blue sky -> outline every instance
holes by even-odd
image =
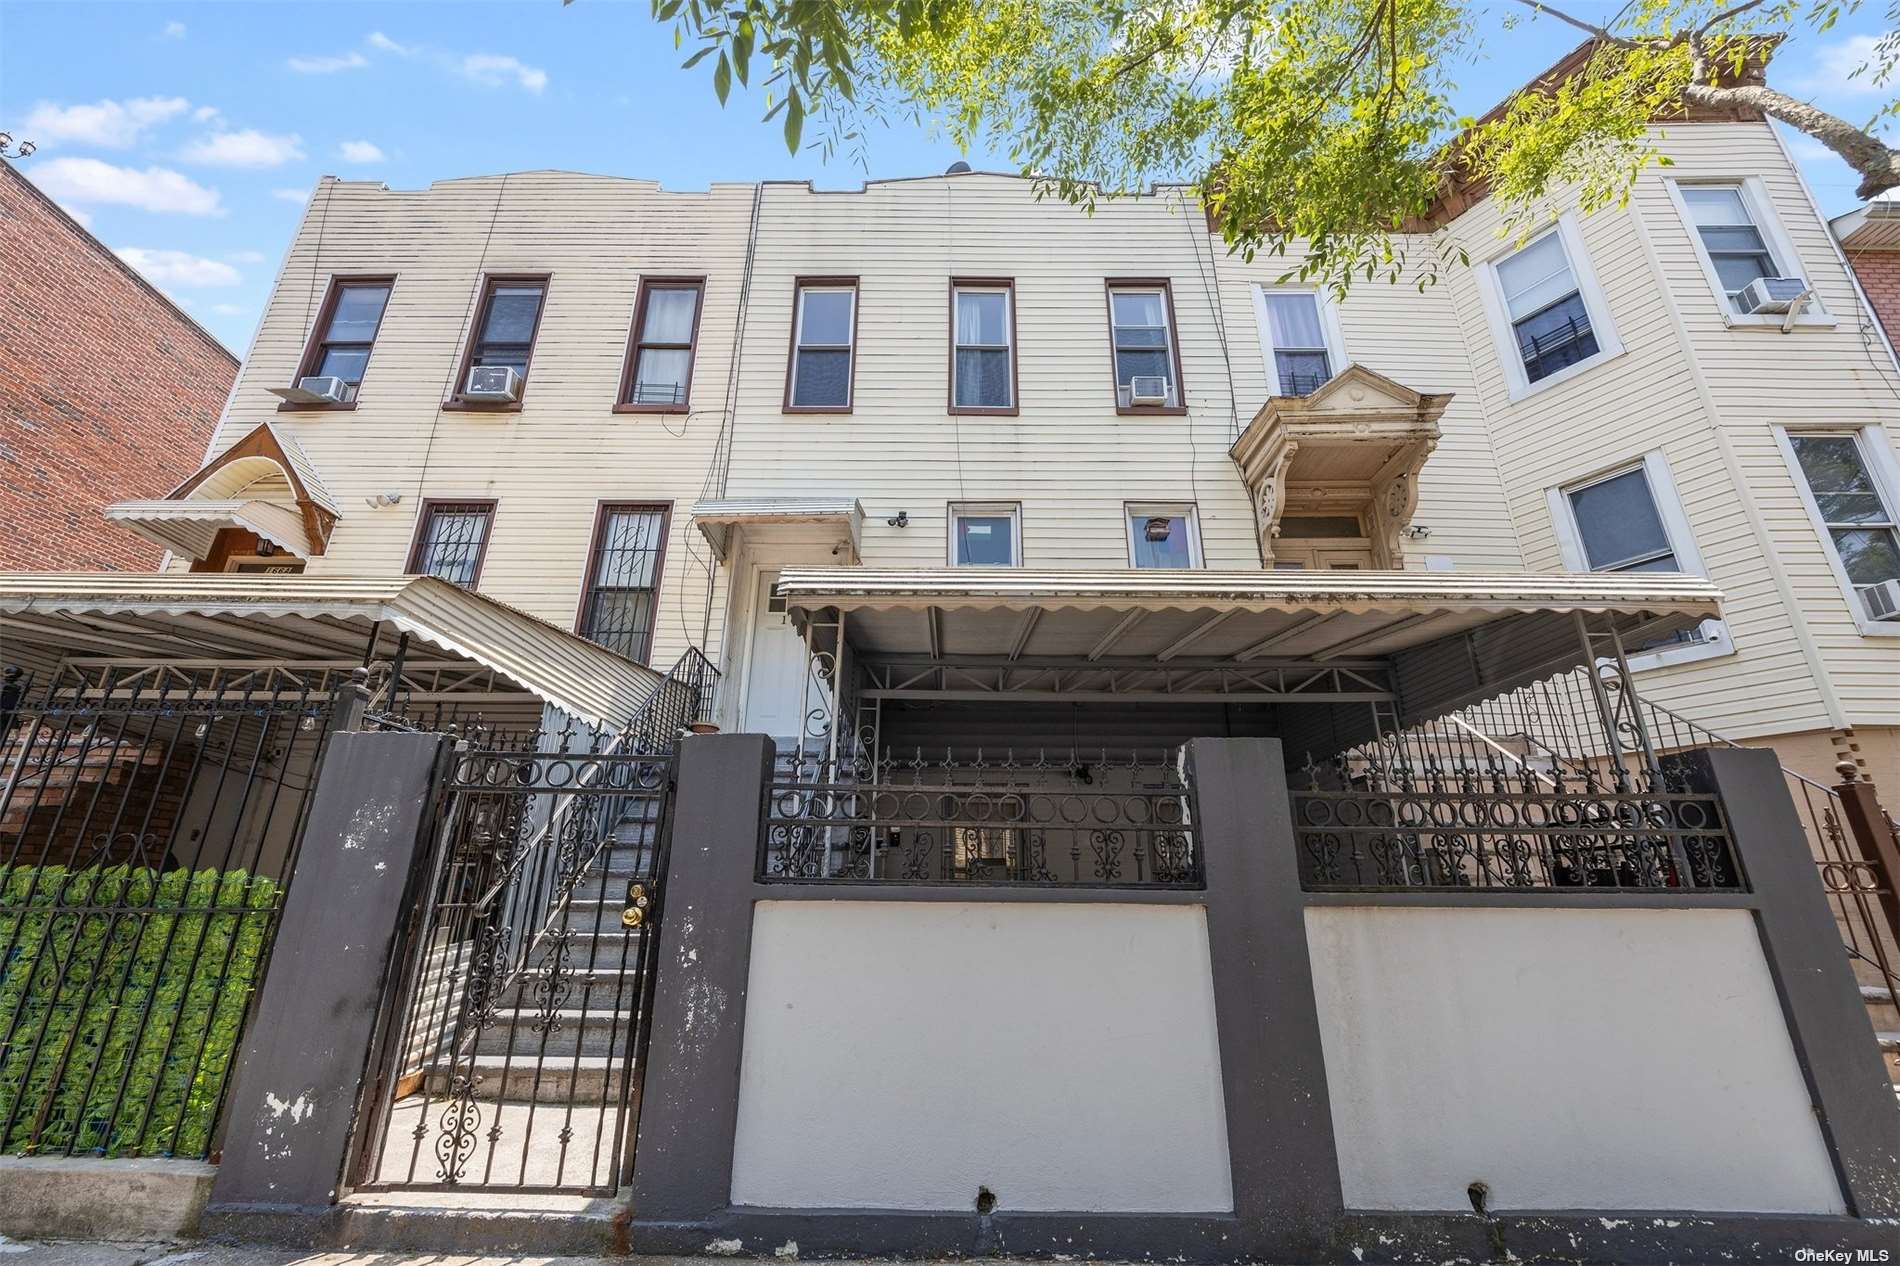
[[[776,124],[760,124],[757,98],[719,107],[704,67],[682,72],[669,30],[651,21],[647,0],[499,0],[419,3],[171,2],[164,0],[0,0],[0,128],[40,147],[19,167],[235,350],[244,352],[310,187],[323,173],[417,188],[435,179],[520,169],[559,168],[656,179],[671,189],[703,188],[711,180],[810,179],[822,187],[854,187],[864,179],[938,172],[962,155],[927,129],[900,127],[873,131],[863,169],[846,156],[787,155]],[[1821,38],[1798,38],[1778,57],[1777,83],[1860,122],[1879,97],[1845,77],[1879,28],[1883,2]],[[1486,55],[1463,71],[1461,108],[1480,112],[1574,44],[1572,30],[1542,18],[1502,32],[1494,18]],[[1852,207],[1853,174],[1813,141],[1792,142],[1825,209],[1832,214]],[[1577,12],[1605,13],[1609,5],[1579,0]],[[973,153],[977,167],[1008,165]]]

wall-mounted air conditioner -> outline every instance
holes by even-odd
[[[1777,277],[1760,277],[1751,282],[1740,291],[1737,297],[1737,307],[1745,314],[1781,314],[1789,312],[1794,305],[1805,298],[1809,292],[1807,284],[1799,278]]]
[[[1871,618],[1876,621],[1887,622],[1900,622],[1900,580],[1887,580],[1861,590],[1862,600]]]
[[[1166,405],[1168,397],[1168,382],[1164,376],[1138,376],[1130,378],[1130,405]]]
[[[513,402],[519,400],[524,380],[519,372],[508,366],[478,366],[471,368],[464,393],[466,400],[482,402]]]
[[[350,388],[348,383],[340,377],[330,376],[307,376],[299,379],[295,386],[268,388],[272,393],[289,403],[309,405],[328,405],[346,403],[350,396]]]

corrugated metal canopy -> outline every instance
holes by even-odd
[[[826,609],[843,611],[853,650],[864,657],[917,656],[943,660],[1144,660],[1247,665],[1274,662],[1385,661],[1394,672],[1402,714],[1415,718],[1440,713],[1576,666],[1587,658],[1575,624],[1580,613],[1594,632],[1614,630],[1630,639],[1660,638],[1719,616],[1721,593],[1706,579],[1672,574],[1488,574],[1346,571],[1048,571],[1010,568],[901,571],[827,568],[786,570],[777,582],[794,620],[802,625]]]
[[[313,552],[298,508],[264,500],[140,500],[115,503],[104,508],[105,517],[184,557],[203,559],[210,555],[219,531],[227,528],[248,531],[297,557],[306,558]]]
[[[431,577],[357,578],[238,574],[0,573],[0,620],[10,661],[30,646],[75,655],[139,658],[240,656],[309,659],[361,656],[371,626],[402,633],[494,672],[544,701],[591,724],[617,725],[628,719],[661,682],[660,673],[495,600]]]

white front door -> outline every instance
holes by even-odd
[[[777,572],[761,572],[754,604],[741,732],[768,734],[774,738],[795,740],[800,732],[805,705],[806,663],[804,643],[789,620],[784,600],[772,594]]]

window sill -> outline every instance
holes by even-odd
[[[848,415],[854,412],[854,406],[850,405],[834,406],[828,405],[810,406],[786,405],[782,406],[782,414],[819,414]]]
[[[1725,326],[1734,329],[1764,329],[1782,333],[1785,323],[1785,316],[1773,314],[1744,314],[1722,311]],[[1796,317],[1792,329],[1835,329],[1839,322],[1832,314],[1823,313],[1805,314]]]
[[[1189,410],[1183,406],[1117,406],[1115,411],[1118,416],[1185,416]]]
[[[690,412],[690,403],[670,404],[653,404],[619,403],[612,406],[612,413],[617,414],[686,414]]]
[[[352,400],[336,404],[298,403],[287,401],[280,401],[276,407],[276,412],[282,413],[295,412],[340,412],[355,411],[358,401]]]
[[[1534,382],[1526,382],[1514,377],[1509,386],[1509,402],[1516,403],[1572,380],[1593,369],[1620,358],[1625,352],[1621,347],[1601,351],[1595,356],[1568,366]]]
[[[498,402],[470,401],[457,399],[443,402],[441,406],[442,411],[463,412],[506,413],[520,412],[522,408],[522,401]]]
[[[954,416],[982,416],[1013,417],[1021,415],[1017,406],[999,407],[967,406],[950,405],[947,410],[948,414]]]
[[[1658,651],[1628,656],[1631,671],[1639,672],[1688,664],[1734,654],[1736,649],[1725,630],[1701,642]]]

